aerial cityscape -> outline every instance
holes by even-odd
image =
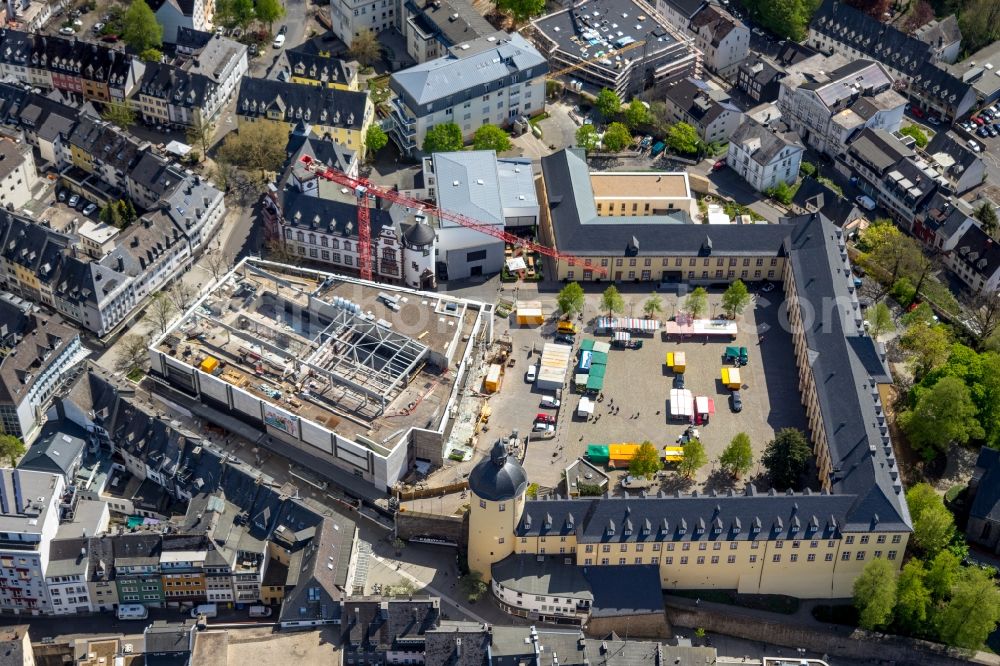
[[[9,0],[0,11],[0,666],[244,666],[248,663],[461,666],[649,666],[723,664],[806,666],[1000,664],[1000,2],[989,0]]]

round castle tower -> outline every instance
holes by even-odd
[[[472,497],[470,506],[468,552],[468,563],[470,570],[478,572],[484,581],[491,581],[491,565],[514,553],[515,545],[515,530],[523,514],[528,483],[524,469],[516,459],[509,457],[505,444],[499,439],[488,457],[480,461],[470,473],[468,482]]]
[[[418,221],[404,230],[401,235],[403,275],[404,283],[407,287],[420,290],[434,289],[436,285],[435,269],[436,249],[436,235],[433,228],[425,222]]]

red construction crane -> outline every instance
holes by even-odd
[[[535,251],[558,260],[566,261],[571,266],[581,266],[585,269],[596,271],[603,275],[607,275],[607,269],[594,264],[592,260],[577,257],[520,237],[505,231],[502,226],[487,224],[466,215],[447,210],[405,195],[397,191],[361,178],[355,178],[319,162],[309,155],[303,155],[300,160],[306,169],[318,176],[352,189],[358,201],[359,249],[359,269],[363,279],[371,280],[372,276],[370,216],[368,203],[369,194],[436,217],[442,220],[448,220],[466,228],[473,229],[529,251]]]

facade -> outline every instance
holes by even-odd
[[[278,56],[268,72],[268,78],[298,84],[314,85],[348,91],[358,91],[357,68],[340,59],[298,49],[285,49]]]
[[[899,129],[902,119],[906,100],[892,89],[892,80],[883,68],[875,62],[862,60],[847,62],[839,56],[828,57],[817,55],[789,68],[787,76],[781,81],[778,104],[784,122],[802,138],[803,142],[821,152],[836,155],[842,152],[849,138],[862,128],[881,129],[891,133]]]
[[[696,129],[702,141],[706,143],[722,143],[735,133],[743,120],[743,113],[731,102],[728,94],[708,83],[695,79],[685,79],[667,90],[664,101],[675,122],[685,122]]]
[[[977,103],[976,93],[972,85],[962,78],[957,77],[949,71],[936,64],[926,63],[909,81],[908,94],[911,102],[932,117],[937,117],[947,124],[953,123],[972,110]]]
[[[695,13],[687,27],[688,31],[694,35],[694,45],[702,54],[704,66],[720,76],[728,77],[733,74],[744,60],[749,56],[750,30],[747,26],[719,5],[706,3]]]
[[[730,138],[725,162],[758,192],[764,192],[776,186],[780,181],[792,186],[797,178],[804,151],[796,136],[790,133],[779,132],[776,128],[768,128],[748,118]]]
[[[957,195],[961,195],[983,183],[986,178],[985,162],[980,155],[969,148],[968,144],[951,132],[943,131],[935,134],[923,150],[939,174],[945,181],[945,188]]]
[[[580,89],[585,85],[595,93],[605,87],[615,90],[620,97],[627,99],[655,86],[659,92],[688,77],[699,78],[702,74],[701,52],[694,46],[694,39],[681,28],[675,27],[660,17],[652,5],[642,0],[598,0],[588,3],[585,12],[573,6],[533,20],[536,43],[553,68],[574,68],[567,75]],[[618,16],[646,17],[640,22],[623,21],[620,25],[615,21]]]
[[[49,562],[45,570],[45,580],[54,615],[91,613],[94,608],[89,596],[88,577],[89,560],[86,553],[88,540],[79,538],[52,541]]]
[[[496,30],[468,0],[408,0],[403,3],[402,31],[406,41],[408,55],[419,64],[446,55],[449,49],[463,42],[494,35],[500,37]]]
[[[398,20],[399,8],[397,0],[334,0],[330,5],[330,14],[332,30],[334,34],[346,44],[350,45],[357,36],[364,30],[377,34],[392,27],[398,27]]]
[[[469,140],[480,126],[488,123],[507,128],[518,117],[535,115],[544,110],[545,80],[549,67],[544,57],[517,32],[507,36],[482,38],[450,48],[447,55],[392,74],[389,88],[395,93],[390,118],[390,136],[407,155],[421,150],[427,131],[439,123],[453,122],[461,128],[465,140]]]
[[[8,139],[1,139],[0,144],[0,206],[9,209],[18,210],[31,200],[32,194],[38,179],[35,163],[31,147],[26,144],[15,143]]]
[[[1000,286],[1000,248],[990,235],[978,225],[972,225],[957,241],[955,249],[944,257],[944,265],[958,278],[972,294],[993,295]]]
[[[744,60],[738,67],[736,78],[736,87],[756,103],[764,103],[778,100],[780,88],[780,81],[785,75],[784,69],[768,59],[758,56]]]
[[[978,221],[974,218],[974,208],[966,201],[948,196],[944,191],[938,190],[923,210],[918,212],[909,233],[919,240],[930,250],[937,253],[948,253],[954,251],[958,242],[972,226],[978,225]]]
[[[200,75],[206,77],[215,84],[215,97],[221,100],[220,106],[229,103],[236,94],[242,78],[249,72],[248,47],[242,43],[215,33],[181,29],[179,33],[182,41],[177,46],[177,56],[175,63],[191,75]],[[211,121],[218,117],[219,109],[209,108],[202,110],[202,117]],[[214,7],[214,0],[208,0],[205,4]],[[198,4],[203,0],[192,0]],[[206,99],[206,104],[214,100]],[[169,3],[175,0],[164,0]]]
[[[216,118],[226,99],[216,82],[201,73],[186,71],[179,67],[164,63],[148,63],[133,103],[143,120],[148,123],[177,128],[183,128],[199,122],[210,122]]]
[[[367,92],[362,92],[272,80],[244,77],[240,85],[237,107],[237,113],[241,122],[264,122],[278,125],[288,134],[299,122],[309,126],[316,137],[329,138],[363,155],[365,150],[365,136],[374,116],[374,109]]]
[[[162,36],[164,41],[171,44],[176,44],[178,40],[178,33],[179,29],[185,29],[209,32],[213,31],[213,17],[215,4],[213,0],[154,0],[150,5],[162,30]]]

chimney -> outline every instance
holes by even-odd
[[[15,468],[12,473],[14,494],[15,498],[15,509],[18,514],[22,514],[24,511],[24,505],[20,480],[20,471]]]

